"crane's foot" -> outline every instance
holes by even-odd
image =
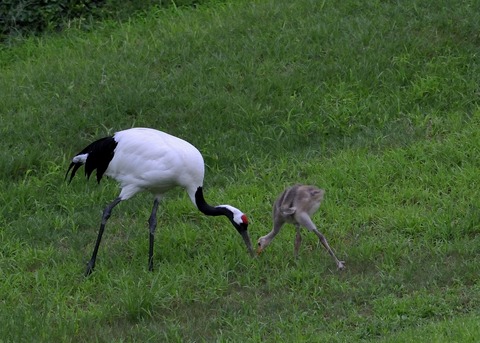
[[[340,271],[341,270],[345,269],[345,262],[343,261],[338,261],[337,263],[337,267]]]
[[[87,264],[87,268],[85,273],[85,277],[87,277],[93,272],[95,265],[95,261],[90,260]]]

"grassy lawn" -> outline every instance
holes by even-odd
[[[480,154],[480,6],[474,1],[331,1],[241,0],[203,4],[195,8],[158,9],[123,23],[105,22],[89,33],[72,29],[0,50],[0,342],[356,342],[476,342],[480,331],[480,201],[479,186]],[[347,269],[339,271],[314,234],[305,231],[298,260],[293,258],[294,227],[287,225],[259,258],[250,259],[240,238],[225,218],[204,217],[181,189],[171,192],[161,204],[156,239],[156,270],[147,272],[148,220],[153,198],[143,193],[115,208],[104,235],[95,271],[88,279],[82,275],[94,245],[103,208],[119,194],[114,180],[85,181],[81,172],[69,186],[63,179],[71,157],[93,140],[133,126],[154,127],[188,140],[203,153],[206,165],[205,194],[210,204],[231,204],[248,214],[253,242],[270,231],[273,199],[287,186],[297,183],[313,184],[326,189],[326,199],[313,219]]]

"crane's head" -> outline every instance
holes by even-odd
[[[247,216],[242,212],[238,209],[232,206],[228,205],[222,205],[218,207],[224,207],[229,213],[232,213],[227,215],[233,225],[242,237],[249,253],[253,257],[255,257],[248,231],[248,224],[249,224]]]

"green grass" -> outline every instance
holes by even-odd
[[[480,198],[478,186],[480,128],[479,53],[480,11],[475,1],[373,1],[361,4],[353,1],[265,1],[210,2],[195,9],[159,9],[124,23],[104,22],[89,34],[72,29],[54,36],[30,39],[17,46],[0,49],[0,137],[0,342],[41,341],[159,342],[342,342],[365,341],[394,342],[476,342],[480,319]],[[181,190],[171,192],[161,206],[156,244],[156,271],[147,272],[148,238],[147,221],[153,199],[145,193],[116,207],[105,231],[95,273],[84,279],[84,267],[92,251],[103,207],[119,194],[115,182],[105,179],[100,186],[77,177],[69,186],[63,180],[70,158],[94,139],[133,126],[155,127],[186,139],[202,150],[206,164],[206,197],[211,204],[229,203],[248,213],[253,241],[270,231],[272,201],[288,184],[312,183],[326,189],[326,199],[313,219],[348,268],[341,273],[313,235],[306,232],[298,260],[293,259],[294,228],[287,226],[259,258],[250,260],[238,235],[225,218],[207,218],[199,213]]]

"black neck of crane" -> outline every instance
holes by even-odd
[[[221,206],[217,207],[210,206],[205,200],[203,194],[203,189],[202,187],[198,187],[196,192],[195,194],[195,198],[196,204],[199,210],[206,215],[213,216],[215,216],[224,215],[228,217],[232,217],[233,214],[227,209]]]

